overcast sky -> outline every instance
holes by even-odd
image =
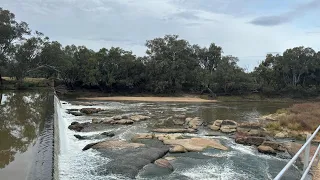
[[[42,32],[52,40],[56,40],[65,45],[69,44],[84,45],[95,50],[105,47],[119,46],[127,50],[132,50],[135,55],[144,55],[146,49],[144,45],[146,40],[164,36],[166,34],[177,34],[191,43],[207,46],[212,42],[222,46],[225,55],[231,55],[239,57],[241,67],[252,69],[268,52],[283,52],[285,49],[301,45],[311,47],[316,50],[320,50],[320,13],[320,0],[0,0],[0,6],[11,11],[16,14],[16,18],[27,22],[32,29]]]

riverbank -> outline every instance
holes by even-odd
[[[291,137],[303,140],[305,139],[307,134],[312,134],[317,127],[319,126],[320,122],[319,118],[320,114],[320,102],[308,102],[306,103],[300,103],[294,104],[288,108],[283,109],[279,109],[276,113],[270,114],[262,117],[262,119],[266,121],[266,129],[277,138],[289,138]],[[318,141],[320,140],[320,136],[317,136],[315,140]]]
[[[53,87],[53,81],[52,79],[40,78],[26,78],[21,81],[19,85],[18,82],[15,78],[6,77],[2,77],[2,81],[3,83],[4,84],[0,85],[0,90],[29,90],[42,89],[46,89],[52,87]]]

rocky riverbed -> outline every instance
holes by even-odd
[[[62,147],[60,162],[61,179],[145,179],[253,179],[272,179],[285,165],[292,153],[288,146],[291,142],[287,140],[278,141],[269,135],[257,120],[262,114],[258,113],[252,118],[252,113],[245,119],[241,117],[232,120],[226,119],[218,119],[212,112],[206,113],[207,108],[225,111],[235,107],[218,104],[155,103],[119,102],[70,102],[62,102],[61,108],[62,114],[61,119]],[[289,171],[285,178],[290,179],[298,179],[300,172],[299,168],[294,166]],[[70,165],[70,171],[63,169]]]

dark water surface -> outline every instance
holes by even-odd
[[[8,91],[4,92],[0,92],[0,179],[3,180],[40,180],[52,179],[53,168],[52,167],[53,158],[52,154],[53,146],[53,94],[47,91],[37,92],[39,91],[25,92]]]

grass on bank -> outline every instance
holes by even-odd
[[[283,128],[287,128],[291,130],[298,131],[302,131],[313,132],[320,124],[320,102],[310,102],[306,103],[303,103],[295,104],[290,107],[286,109],[282,109],[277,111],[275,115],[275,119],[278,121],[268,123],[266,126],[267,129],[279,131]]]
[[[30,78],[28,77],[23,79],[22,83],[18,85],[18,81],[14,78],[6,77],[2,77],[3,81],[3,86],[1,88],[5,90],[25,89],[45,88],[51,86],[52,82],[51,84],[52,80],[51,79],[41,78]]]

